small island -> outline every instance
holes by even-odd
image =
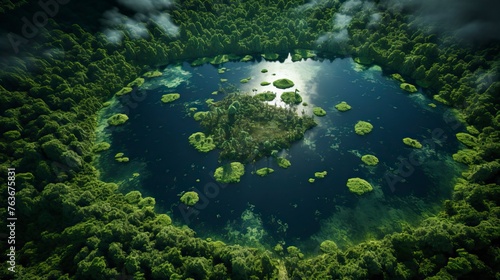
[[[403,139],[403,143],[411,147],[419,149],[423,147],[421,143],[418,140],[407,137]]]
[[[286,169],[287,168],[291,166],[291,162],[290,161],[283,157],[278,157],[276,158],[278,165],[279,166]]]
[[[275,80],[273,83],[274,86],[280,89],[285,89],[293,87],[294,85],[293,81],[292,81],[288,79],[277,79],[279,80]]]
[[[327,173],[327,171],[324,171],[320,172],[315,172],[315,178],[319,178],[321,179],[326,177]]]
[[[199,200],[199,194],[193,191],[188,191],[190,192],[186,192],[180,197],[180,201],[188,206],[192,206],[196,204]]]
[[[240,177],[243,176],[245,172],[243,163],[238,162],[233,162],[229,163],[219,167],[215,170],[214,177],[217,182],[224,183],[236,183],[240,181]]]
[[[369,192],[373,190],[373,188],[371,184],[365,180],[360,178],[349,178],[346,184],[349,189],[349,191],[358,195],[361,195],[367,192]]]
[[[317,125],[311,116],[299,116],[293,111],[288,109],[270,105],[259,100],[260,98],[245,94],[234,93],[228,95],[220,101],[209,103],[210,110],[202,115],[196,116],[201,119],[200,123],[204,130],[203,134],[205,138],[198,134],[191,139],[195,147],[200,145],[214,145],[220,149],[220,160],[233,160],[245,163],[254,161],[266,156],[271,156],[273,150],[281,150],[289,147],[294,142],[303,138],[305,132]],[[256,95],[266,99],[272,95]],[[208,137],[214,141],[207,141]]]
[[[262,177],[267,176],[269,174],[273,173],[274,171],[274,169],[267,167],[259,169],[256,172],[256,174]]]
[[[171,94],[166,94],[162,96],[161,101],[164,103],[169,103],[174,101],[180,98],[180,94],[178,93],[169,93]]]
[[[373,166],[377,165],[379,162],[378,158],[376,156],[372,155],[363,155],[361,158],[361,159],[366,165]]]
[[[281,99],[285,104],[290,105],[297,105],[301,103],[302,103],[302,97],[297,93],[297,89],[296,91],[283,92],[281,95]]]
[[[413,93],[418,91],[416,87],[414,85],[407,83],[401,83],[400,86],[400,88],[408,92]]]
[[[364,121],[358,121],[355,126],[355,133],[359,135],[363,135],[367,134],[371,132],[373,128],[373,126],[371,123]]]
[[[326,111],[323,108],[319,107],[314,107],[313,110],[313,114],[317,116],[322,117],[326,115]]]
[[[258,99],[260,101],[271,101],[275,99],[276,95],[275,93],[269,91],[265,92],[259,93],[254,96],[254,98]]]
[[[343,112],[347,111],[351,109],[351,106],[344,101],[340,102],[339,104],[335,105],[335,107],[338,111]]]
[[[124,124],[129,118],[126,114],[117,113],[119,114],[116,114],[107,119],[107,123],[112,126],[116,126]]]

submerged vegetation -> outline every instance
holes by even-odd
[[[269,174],[273,173],[274,171],[274,169],[267,167],[263,167],[265,168],[258,169],[256,172],[256,174],[262,177],[267,176]]]
[[[334,15],[344,15],[343,1],[313,1],[304,5],[302,1],[182,1],[167,9],[179,33],[167,33],[157,25],[144,26],[145,38],[129,32],[119,32],[122,42],[111,42],[99,30],[102,2],[94,5],[96,12],[72,17],[77,1],[68,1],[67,6],[59,6],[63,12],[52,18],[29,41],[14,34],[16,54],[2,62],[0,73],[1,168],[4,175],[9,168],[16,168],[16,216],[23,222],[16,224],[16,274],[11,273],[3,261],[0,278],[39,279],[343,279],[493,279],[499,276],[499,215],[500,125],[498,115],[500,84],[497,79],[499,55],[498,41],[478,46],[464,45],[445,33],[438,36],[418,28],[410,9],[387,9],[381,4],[375,4],[375,11],[353,8],[350,23],[340,30],[332,25]],[[454,182],[453,195],[445,201],[438,215],[426,218],[417,225],[404,227],[398,232],[343,248],[328,240],[321,242],[317,253],[305,257],[297,247],[278,244],[273,251],[229,244],[197,237],[193,230],[173,224],[169,216],[155,209],[155,198],[144,197],[137,191],[122,193],[117,183],[101,181],[93,165],[97,113],[106,101],[142,74],[146,77],[154,67],[186,60],[219,64],[231,60],[251,61],[253,54],[269,53],[286,54],[296,49],[312,49],[323,57],[353,56],[379,65],[388,73],[397,73],[399,82],[410,81],[432,93],[436,101],[457,108],[474,132],[468,131],[478,140],[461,139],[474,146],[458,151],[453,157],[466,164],[461,178],[448,178]],[[37,7],[37,1],[7,1],[0,9],[6,30],[18,33],[20,7]],[[234,169],[243,170],[239,165],[220,169],[216,174],[220,180],[231,181]],[[7,177],[0,176],[2,202],[7,200]],[[255,134],[261,135],[277,124],[272,122]],[[127,88],[119,98],[128,98]]]

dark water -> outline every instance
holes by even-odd
[[[386,77],[375,67],[367,69],[353,63],[351,59],[338,59],[333,61],[269,62],[225,63],[226,72],[220,75],[215,66],[209,65],[193,68],[186,64],[165,69],[163,77],[151,79],[136,94],[134,106],[126,102],[113,106],[103,114],[125,110],[131,119],[121,128],[104,129],[100,136],[112,142],[112,148],[101,156],[100,163],[103,180],[121,182],[124,191],[139,189],[146,195],[155,197],[160,211],[168,212],[179,224],[187,224],[202,236],[216,236],[228,241],[254,245],[284,243],[310,247],[325,239],[332,239],[341,246],[401,229],[401,225],[416,223],[421,217],[434,213],[442,200],[448,197],[452,188],[452,179],[458,172],[451,159],[451,154],[457,150],[458,144],[454,136],[461,128],[454,122],[446,121],[450,114],[449,110],[439,105],[435,109],[427,105],[433,101],[424,97],[422,93],[409,94],[399,89],[399,83]],[[296,143],[288,150],[280,152],[293,163],[289,169],[282,169],[271,159],[263,159],[253,164],[246,165],[246,173],[237,184],[222,185],[213,180],[212,175],[218,165],[216,150],[206,154],[198,153],[188,142],[187,137],[202,128],[189,115],[189,108],[196,108],[200,111],[207,110],[206,99],[211,98],[218,100],[224,96],[210,94],[221,86],[236,85],[240,90],[253,94],[252,90],[282,92],[271,85],[265,87],[259,86],[262,81],[271,82],[279,78],[291,79],[300,93],[309,106],[298,105],[297,113],[311,114],[313,106],[322,106],[327,112],[327,116],[317,119],[319,125],[306,133],[305,139]],[[350,193],[346,185],[347,179],[359,176],[374,185],[374,191],[360,196]],[[179,193],[193,189],[201,195],[200,203],[189,209],[179,207]],[[375,127],[369,135],[361,136],[354,133],[354,124],[359,120],[369,121]],[[406,136],[430,143],[420,150],[409,148],[401,142]],[[367,167],[362,164],[360,155],[375,154],[380,161],[377,167]],[[161,104],[162,93],[179,92],[182,98],[170,104]],[[402,166],[401,182],[391,185],[387,180],[387,172],[393,172]],[[273,174],[263,178],[251,173],[267,165],[276,170]],[[343,113],[336,110],[333,105],[346,100],[353,109]],[[124,152],[130,159],[129,163],[116,163],[113,158],[117,152]],[[316,171],[328,171],[326,178],[308,182]],[[249,83],[241,84],[239,79],[252,77]],[[433,139],[432,132],[440,131],[439,140]],[[263,68],[269,69],[268,73],[260,73]],[[415,158],[423,160],[415,163]]]

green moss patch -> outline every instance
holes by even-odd
[[[456,153],[452,155],[453,160],[468,165],[472,165],[480,163],[482,159],[478,152],[474,150],[470,149],[464,149],[460,150]]]
[[[391,74],[391,77],[396,80],[402,83],[405,83],[406,82],[404,78],[398,73],[393,73],[395,74]]]
[[[420,149],[421,148],[423,147],[421,143],[418,140],[407,137],[403,139],[403,143],[411,147]]]
[[[321,117],[326,115],[326,111],[323,108],[319,107],[314,107],[313,110],[314,115],[319,116]]]
[[[261,70],[261,73],[267,73],[268,71],[268,69],[265,69],[265,68]]]
[[[180,98],[180,94],[178,93],[172,93],[168,94],[162,95],[161,101],[164,103],[169,103],[174,101]]]
[[[124,124],[129,118],[127,118],[129,117],[125,114],[118,113],[120,114],[116,114],[107,119],[107,122],[109,125],[116,126]]]
[[[247,62],[253,60],[253,56],[250,55],[246,55],[239,61],[243,62]]]
[[[286,104],[291,105],[297,105],[301,103],[302,103],[302,97],[298,93],[291,91],[287,92],[283,92],[280,97],[282,101]]]
[[[236,183],[240,181],[240,177],[244,175],[244,166],[242,163],[238,162],[231,162],[231,163],[223,165],[224,166],[219,167],[215,170],[214,177],[217,182],[224,183]]]
[[[283,89],[285,89],[293,87],[294,85],[293,81],[290,80],[285,78],[283,79],[279,79],[274,81],[273,84],[276,88]]]
[[[361,195],[367,192],[372,192],[373,188],[371,184],[365,180],[360,178],[349,178],[346,184],[349,189],[349,191],[358,195]]]
[[[371,132],[373,128],[373,125],[368,122],[364,121],[358,121],[355,126],[355,133],[359,135],[363,135],[367,134]]]
[[[122,152],[118,153],[114,157],[117,162],[119,162],[124,163],[129,162],[129,158],[124,156],[124,153],[120,153]]]
[[[350,110],[351,110],[352,107],[347,103],[344,101],[340,102],[339,104],[335,105],[335,108],[339,111],[344,112]]]
[[[259,84],[262,86],[267,86],[271,84],[270,82],[264,81]]]

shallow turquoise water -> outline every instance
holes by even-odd
[[[389,232],[400,230],[405,223],[415,223],[423,216],[434,213],[443,199],[448,197],[452,188],[451,178],[456,176],[458,170],[450,155],[457,150],[458,144],[454,136],[463,127],[450,120],[450,111],[443,106],[432,108],[427,105],[430,101],[421,93],[409,94],[401,90],[397,82],[384,76],[378,67],[365,68],[348,59],[310,60],[298,62],[231,62],[217,67],[209,65],[193,68],[187,64],[166,67],[164,76],[147,81],[133,96],[118,102],[104,113],[126,112],[131,119],[120,128],[105,128],[100,135],[112,142],[112,148],[100,157],[102,180],[121,181],[123,190],[140,189],[144,194],[155,197],[159,211],[166,211],[180,224],[187,224],[203,236],[217,236],[228,241],[252,245],[284,243],[313,251],[323,239],[330,239],[342,246],[370,237],[379,237]],[[304,101],[310,105],[297,107],[297,113],[311,114],[313,106],[320,106],[327,111],[327,116],[317,119],[319,125],[306,133],[305,138],[281,153],[293,163],[289,169],[282,169],[272,160],[264,159],[246,166],[246,173],[237,184],[222,185],[213,180],[212,175],[218,165],[216,150],[203,155],[188,144],[187,137],[202,128],[189,115],[189,108],[195,107],[200,111],[207,110],[205,100],[209,98],[222,99],[222,95],[212,95],[218,88],[232,85],[249,94],[269,90],[279,93],[284,92],[272,86],[259,86],[262,81],[271,82],[280,78],[289,78],[295,82],[295,87],[287,90],[299,89]],[[350,193],[346,186],[347,178],[360,177],[374,185],[374,191],[360,196]],[[186,208],[179,204],[179,193],[191,190],[197,191],[202,199],[194,207]],[[354,124],[359,120],[369,121],[375,127],[369,135],[361,136],[354,133]],[[366,167],[359,158],[365,154],[375,154],[381,162],[375,167]],[[403,137],[411,137],[427,144],[419,151],[402,144]],[[161,104],[161,94],[179,92],[182,98],[170,104]],[[274,167],[275,173],[263,178],[251,173],[264,166]],[[333,106],[342,101],[348,102],[353,108],[347,112],[338,112]],[[118,152],[123,152],[132,160],[125,164],[115,162],[113,157]],[[314,177],[314,172],[328,170],[326,178],[309,183],[308,178]],[[241,84],[240,79],[251,77],[250,83]],[[222,74],[216,72],[221,66],[229,70]],[[396,172],[399,181],[388,180]],[[283,105],[278,98],[270,104]],[[263,68],[269,69],[267,73],[260,73]],[[135,172],[139,173],[138,178],[131,175]]]

